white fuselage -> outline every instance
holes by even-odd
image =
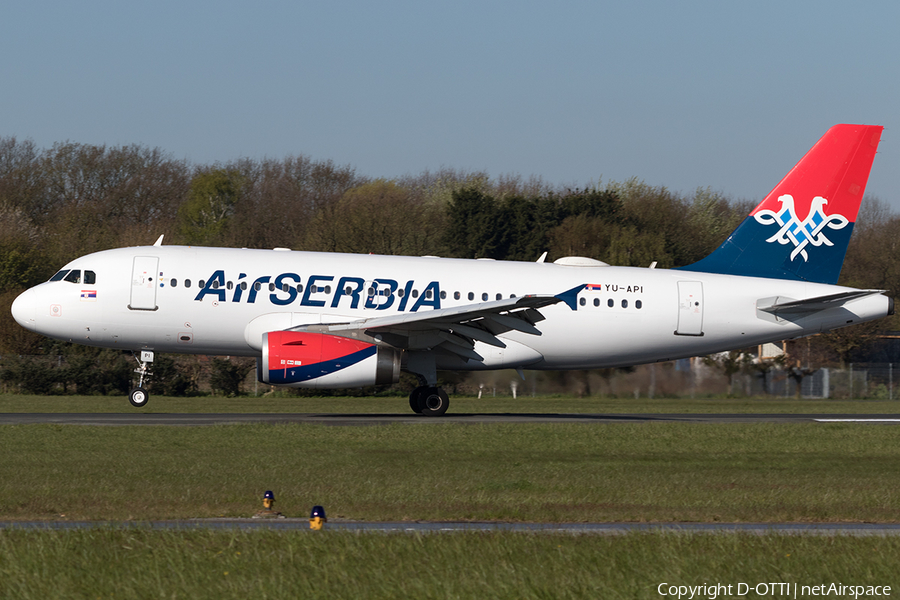
[[[478,260],[168,246],[148,246],[101,251],[73,261],[63,269],[94,273],[94,284],[61,280],[44,283],[21,295],[12,308],[18,322],[43,335],[87,345],[128,350],[152,349],[157,352],[260,356],[263,332],[317,323],[334,323],[466,305],[523,295],[556,295],[585,283],[589,285],[578,293],[574,310],[564,302],[539,309],[545,320],[536,324],[541,336],[512,330],[499,336],[507,345],[506,349],[475,343],[483,362],[450,356],[439,357],[437,368],[472,369],[519,367],[534,369],[576,369],[624,366],[694,356],[812,334],[888,315],[889,299],[879,294],[799,318],[785,320],[757,310],[763,305],[845,292],[849,288],[795,281],[657,269]]]

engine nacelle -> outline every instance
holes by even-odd
[[[257,360],[259,381],[268,384],[309,388],[343,388],[396,383],[399,379],[400,365],[400,351],[394,348],[381,346],[360,340],[321,333],[298,331],[272,331],[262,335],[262,358]]]

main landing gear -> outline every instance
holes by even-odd
[[[138,409],[146,405],[149,399],[149,394],[143,386],[145,377],[151,374],[149,366],[154,360],[154,352],[147,350],[142,350],[140,360],[135,353],[135,358],[140,366],[134,372],[140,374],[138,386],[132,390],[129,397],[130,404]]]
[[[414,389],[409,398],[410,407],[414,412],[427,416],[442,416],[446,411],[449,404],[449,398],[446,392],[441,388],[433,386],[423,385]]]

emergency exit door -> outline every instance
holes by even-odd
[[[159,259],[155,257],[134,257],[130,301],[128,308],[132,310],[156,310],[157,278],[157,272]]]
[[[678,281],[678,287],[679,305],[677,327],[675,335],[703,336],[703,296],[702,283],[697,281]]]

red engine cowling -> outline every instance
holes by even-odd
[[[263,383],[295,387],[318,388],[343,388],[396,383],[399,379],[400,365],[400,350],[382,346],[355,339],[314,332],[290,331],[273,331],[262,335],[262,357],[258,361],[258,378]]]

